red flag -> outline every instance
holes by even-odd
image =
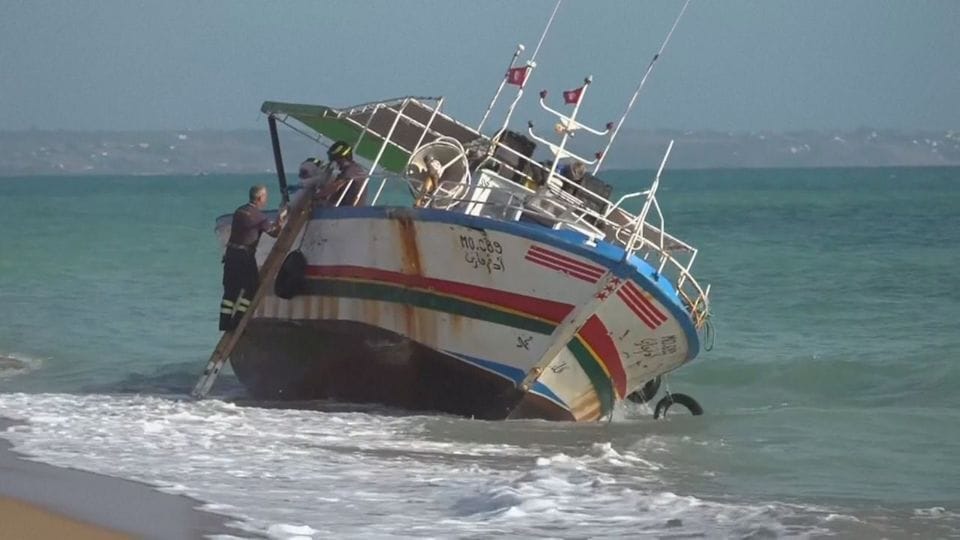
[[[523,86],[524,83],[527,76],[527,66],[522,66],[520,67],[510,68],[507,73],[507,83],[518,86]]]
[[[562,92],[565,103],[570,104],[577,104],[580,100],[584,87],[580,87],[575,89]]]

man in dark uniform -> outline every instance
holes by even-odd
[[[267,188],[262,185],[255,185],[249,189],[249,202],[236,210],[233,215],[230,235],[223,261],[224,265],[223,282],[224,291],[221,305],[219,329],[224,331],[234,329],[250,306],[250,302],[259,286],[259,272],[255,255],[260,235],[264,232],[274,237],[278,235],[285,221],[286,209],[281,209],[277,222],[271,222],[261,210],[267,205]]]
[[[331,163],[335,163],[338,168],[338,175],[331,181],[319,187],[317,193],[317,198],[334,206],[339,202],[339,206],[363,206],[366,202],[366,191],[364,183],[368,173],[353,160],[352,149],[349,144],[343,141],[336,141],[328,150],[328,157]]]

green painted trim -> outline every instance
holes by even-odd
[[[353,145],[360,137],[361,130],[346,121],[333,117],[321,118],[299,117],[291,115],[332,141],[343,140]],[[393,145],[387,144],[378,166],[395,173],[403,172],[410,155]],[[372,162],[375,160],[383,140],[369,132],[354,149],[354,153]]]
[[[310,281],[309,292],[314,294],[375,300],[406,304],[426,309],[459,315],[547,335],[551,333],[555,327],[552,323],[546,322],[523,315],[501,310],[481,304],[427,292],[390,285],[365,282],[342,280],[323,279]]]
[[[598,396],[600,402],[603,415],[605,415],[612,411],[614,404],[614,392],[613,385],[611,380],[601,366],[598,359],[594,358],[592,354],[588,351],[581,338],[578,336],[568,343],[568,348],[573,354],[591,382]]]

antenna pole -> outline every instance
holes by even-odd
[[[662,43],[658,52],[654,55],[638,85],[635,92],[630,100],[624,113],[618,122],[606,146],[596,164],[593,173],[595,176],[599,170],[627,116],[630,112],[656,62],[664,51],[673,33],[677,27],[690,1],[686,0],[667,35]]]
[[[523,94],[523,91],[529,79],[529,72],[536,67],[535,59],[550,29],[561,4],[563,0],[557,0],[552,13],[541,35],[537,45],[530,59],[527,61],[528,71],[517,93],[508,110],[500,132],[506,129],[516,106]]]
[[[534,61],[540,49],[551,26],[553,21],[562,1],[563,0],[558,0],[544,30],[541,35],[537,45],[531,57],[530,61]]]
[[[564,126],[563,135],[558,149],[551,164],[550,170],[547,176],[548,180],[556,176],[558,171],[559,161],[564,158],[565,146],[570,136],[571,130],[566,128],[562,119],[561,120],[561,126]],[[577,102],[574,107],[574,109],[570,116],[570,125],[576,126],[576,118],[584,98],[587,88],[592,83],[592,74],[584,79],[584,83],[580,90]],[[563,185],[563,180],[560,184]]]

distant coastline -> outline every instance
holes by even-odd
[[[677,141],[669,165],[676,169],[732,168],[778,168],[916,166],[960,166],[960,131],[900,131],[863,128],[851,131],[804,131],[780,133],[659,130],[623,130],[606,162],[606,168],[655,168],[670,138]],[[266,128],[238,130],[89,131],[54,131],[50,130],[0,131],[0,176],[103,174],[194,174],[273,173],[275,167]],[[320,146],[289,131],[284,134],[283,144],[286,169],[293,170],[304,157],[322,154]],[[576,141],[573,149],[585,156],[600,149],[588,147],[585,141]]]

